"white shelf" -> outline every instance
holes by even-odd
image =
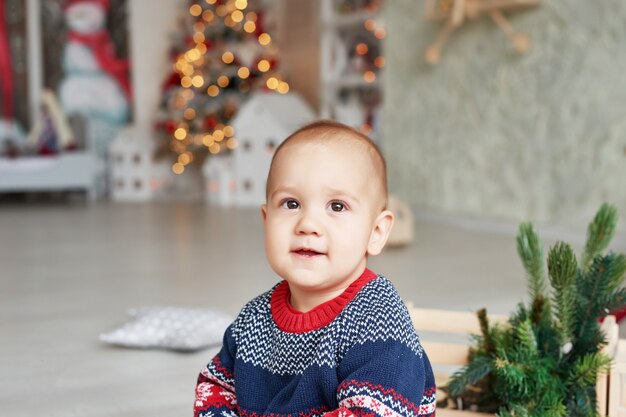
[[[23,157],[14,159],[0,158],[0,192],[51,191],[85,190],[91,200],[96,197],[96,181],[99,173],[98,162],[95,155],[86,151],[78,151],[52,156]]]

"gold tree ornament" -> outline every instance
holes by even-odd
[[[427,20],[443,22],[444,26],[439,32],[434,42],[428,46],[424,53],[425,60],[432,65],[437,64],[441,58],[441,52],[449,36],[467,21],[486,16],[490,17],[494,22],[508,37],[518,53],[526,53],[529,49],[531,44],[530,37],[526,34],[515,30],[503,13],[526,9],[539,5],[542,0],[425,0],[425,16]]]

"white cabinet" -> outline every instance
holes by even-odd
[[[385,32],[382,10],[383,5],[382,0],[322,0],[320,13],[321,25],[320,35],[321,95],[320,111],[321,117],[333,119],[345,123],[361,130],[375,140],[380,140],[382,100],[382,81],[384,65],[383,43]]]

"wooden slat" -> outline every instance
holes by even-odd
[[[608,406],[608,415],[612,417],[626,417],[626,340],[618,340],[613,364],[611,368],[609,379]]]
[[[480,333],[480,327],[476,314],[471,312],[459,312],[446,310],[424,309],[415,308],[409,301],[407,307],[415,328],[419,332],[447,333],[468,335],[472,333]],[[452,365],[461,366],[467,364],[468,356],[468,344],[433,342],[422,339],[421,343],[425,350],[431,363],[437,365]],[[493,417],[493,414],[447,409],[437,409],[437,417]],[[435,378],[438,386],[444,386],[450,376],[438,373]],[[490,323],[507,321],[507,316],[489,316]]]
[[[448,365],[457,365],[461,366],[466,364],[468,359],[468,345],[445,343],[422,341],[421,343],[428,356],[430,362],[435,364]]]
[[[431,332],[446,333],[465,334],[480,333],[480,326],[476,314],[471,312],[462,312],[446,310],[426,309],[412,307],[412,303],[406,303],[415,328],[420,332]],[[502,315],[489,315],[489,319],[490,323],[502,323],[507,321],[507,317]]]

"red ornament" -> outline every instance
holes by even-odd
[[[176,126],[177,126],[176,122],[172,120],[169,120],[164,123],[164,128],[166,132],[171,134],[176,130]]]
[[[172,71],[166,79],[162,85],[162,91],[166,91],[173,87],[176,87],[180,85],[180,76],[177,72]]]
[[[204,120],[204,126],[202,126],[206,129],[214,129],[218,122],[217,118],[213,116],[207,116]]]
[[[264,25],[264,13],[260,11],[257,14],[256,28],[255,33],[257,37],[261,34],[265,32]]]

